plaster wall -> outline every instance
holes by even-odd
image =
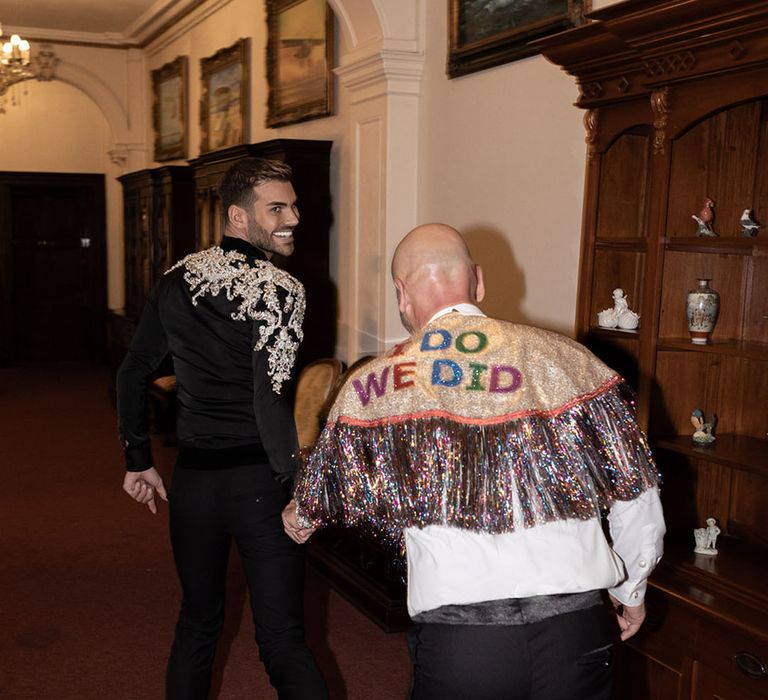
[[[421,145],[422,170],[419,211],[421,220],[446,222],[464,232],[475,260],[484,268],[487,296],[481,307],[487,314],[572,334],[574,327],[585,159],[585,149],[582,111],[572,106],[578,95],[574,80],[539,55],[450,80],[446,76],[447,32],[430,31],[427,36],[427,58],[422,92]],[[428,27],[447,27],[447,3],[428,3]]]

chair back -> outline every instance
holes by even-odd
[[[327,407],[327,402],[337,384],[343,370],[341,361],[331,358],[314,360],[301,370],[297,382],[294,401],[294,417],[296,424],[300,449],[311,448],[317,440],[323,424]]]

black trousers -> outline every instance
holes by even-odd
[[[555,616],[536,623],[504,626],[425,624],[414,625],[408,636],[413,672],[410,700],[609,700],[612,696],[611,631],[609,612],[602,605]]]
[[[303,620],[304,550],[284,534],[280,513],[288,498],[284,489],[272,478],[268,465],[249,465],[216,470],[204,470],[176,467],[169,496],[171,544],[183,594],[181,607],[166,674],[166,689],[169,700],[205,700],[208,696],[216,647],[223,625],[226,572],[231,541],[237,546],[246,576],[260,657],[281,700],[311,700],[328,698],[325,683],[305,642]]]

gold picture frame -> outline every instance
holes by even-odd
[[[548,35],[586,23],[585,14],[591,10],[591,0],[509,0],[503,3],[490,3],[486,0],[448,0],[449,24],[449,41],[447,73],[450,79],[523,58],[539,52],[528,43]]]
[[[268,43],[267,48],[267,76],[269,87],[267,127],[277,127],[332,115],[334,94],[332,68],[334,57],[334,15],[326,0],[267,0]]]
[[[249,135],[250,93],[250,39],[242,38],[230,47],[221,49],[212,56],[201,59],[201,69],[202,91],[200,107],[201,153],[212,151],[248,142]]]
[[[153,98],[154,160],[159,162],[187,158],[188,149],[187,99],[188,61],[186,56],[179,56],[174,60],[151,72]]]

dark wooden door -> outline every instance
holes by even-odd
[[[103,361],[105,349],[106,269],[105,257],[104,178],[100,175],[63,175],[14,173],[2,175],[1,181],[5,189],[3,226],[7,255],[3,265],[9,291],[5,319],[9,326],[8,333],[4,333],[3,348],[6,359],[17,361],[65,360]]]

